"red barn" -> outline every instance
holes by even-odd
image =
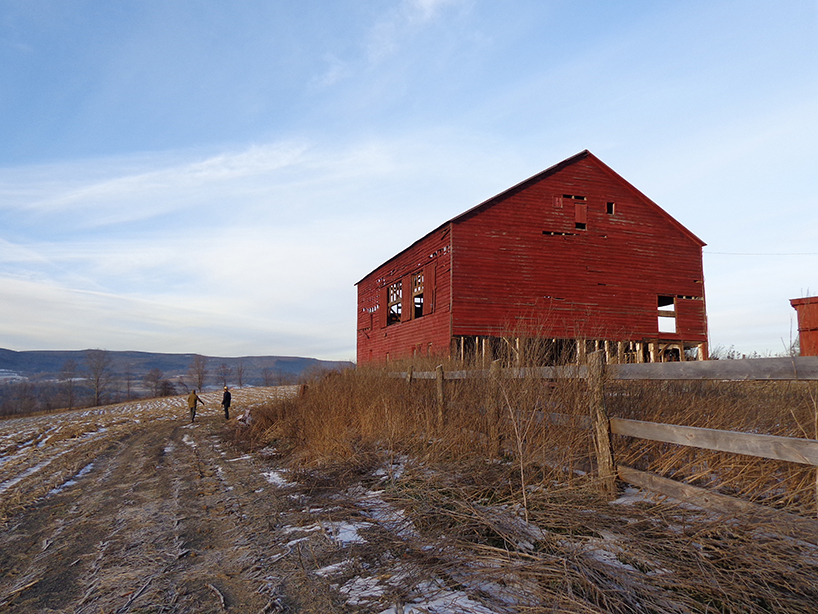
[[[604,349],[609,361],[634,362],[707,358],[707,332],[701,240],[586,149],[440,225],[358,281],[357,358],[359,364],[426,355],[485,361],[503,357],[519,364],[546,363],[558,358],[575,360],[591,349]]]

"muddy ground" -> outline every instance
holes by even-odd
[[[135,403],[121,412],[78,412],[0,422],[5,441],[0,462],[0,488],[7,514],[0,539],[0,612],[228,612],[333,611],[334,605],[322,589],[307,580],[299,556],[292,556],[293,527],[305,522],[298,496],[289,497],[263,474],[271,462],[260,455],[243,454],[224,442],[236,425],[225,422],[213,400],[193,424],[177,399],[148,409]],[[48,438],[57,425],[72,432],[64,438]]]
[[[214,393],[203,395],[208,404],[192,424],[182,398],[139,401],[109,407],[0,421],[0,613],[187,613],[370,612],[374,614],[500,614],[522,612],[815,612],[818,550],[814,544],[777,536],[766,527],[748,527],[736,519],[726,522],[685,506],[656,505],[637,492],[610,503],[581,492],[532,489],[528,507],[469,494],[486,488],[463,473],[433,470],[399,455],[380,457],[368,465],[294,473],[285,471],[275,448],[250,451],[234,444],[240,416],[252,406],[291,389],[235,390],[233,416],[226,422]]]

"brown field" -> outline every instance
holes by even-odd
[[[486,420],[488,387],[484,380],[447,382],[447,411],[440,423],[433,381],[389,379],[383,371],[358,369],[313,380],[301,397],[292,389],[236,390],[234,416],[228,423],[220,416],[216,392],[204,396],[209,405],[192,425],[180,397],[0,422],[0,492],[4,522],[0,543],[0,612],[367,612],[389,614],[576,612],[815,612],[818,546],[781,535],[774,523],[724,517],[620,485],[613,501],[606,497],[594,475],[593,444],[587,428],[577,428],[588,413],[588,394],[583,381],[504,380],[500,393],[502,450],[491,459]],[[642,384],[609,382],[606,402],[611,416],[796,436],[814,436],[816,389],[808,384]],[[793,465],[621,439],[613,441],[618,461],[804,515],[815,516],[815,470]],[[543,417],[548,411],[569,416],[558,428]]]

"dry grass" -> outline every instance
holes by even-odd
[[[381,370],[358,368],[311,381],[304,396],[257,407],[245,440],[257,446],[274,445],[291,467],[299,469],[312,492],[361,479],[376,464],[399,456],[411,459],[410,468],[390,485],[384,497],[404,511],[429,547],[403,551],[419,574],[444,574],[452,584],[480,592],[480,585],[493,587],[515,602],[514,612],[814,612],[817,597],[818,554],[812,545],[778,537],[772,526],[725,518],[657,499],[629,505],[613,505],[603,497],[593,474],[593,440],[583,421],[588,414],[587,387],[583,381],[502,380],[499,389],[501,457],[489,460],[491,391],[488,379],[447,381],[445,421],[439,423],[434,380],[407,381],[389,377]],[[816,391],[813,383],[606,383],[608,415],[658,422],[801,437],[814,436]],[[613,441],[618,462],[806,515],[815,514],[815,469],[786,463],[618,438]],[[546,414],[562,414],[562,425],[556,426]],[[433,369],[434,365],[415,365],[415,372]]]
[[[591,434],[583,425],[589,413],[586,382],[580,380],[502,379],[497,393],[491,391],[489,378],[446,381],[446,411],[440,423],[434,379],[415,379],[411,384],[377,369],[360,368],[318,378],[309,383],[306,395],[256,407],[252,427],[243,437],[261,446],[275,440],[280,449],[290,451],[292,463],[308,465],[351,460],[374,449],[384,449],[432,462],[464,461],[491,456],[491,407],[495,402],[499,409],[498,432],[502,459],[515,464],[522,484],[532,485],[529,479],[556,480],[570,484],[589,481],[582,475],[592,472],[594,455]],[[610,416],[673,424],[776,435],[814,438],[818,427],[818,385],[807,382],[610,382],[606,383],[606,406]],[[816,471],[814,467],[619,437],[613,438],[617,462],[669,477],[812,517],[816,512]],[[432,365],[419,365],[414,372],[434,369]],[[391,365],[390,372],[400,371],[402,365]],[[448,365],[452,371],[462,365]]]
[[[609,384],[608,409],[610,415],[654,422],[802,438],[816,438],[816,382],[659,382],[645,383],[613,382]],[[816,469],[810,466],[692,448],[670,444],[663,444],[618,437],[615,441],[618,462],[634,467],[775,507],[813,517],[816,513]]]

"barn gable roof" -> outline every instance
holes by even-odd
[[[591,161],[607,174],[623,185],[663,217],[673,226],[692,241],[702,247],[707,244],[694,234],[630,183],[586,149],[532,176],[458,215],[444,222],[390,258],[374,269],[355,284],[356,285],[384,266],[436,232],[447,226],[460,223],[477,215],[495,205],[558,172],[582,160],[587,159]]]

